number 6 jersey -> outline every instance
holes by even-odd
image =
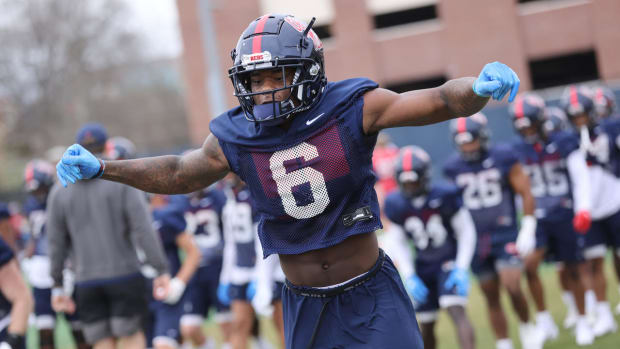
[[[514,150],[505,145],[498,145],[490,148],[482,157],[480,161],[466,161],[457,153],[448,160],[444,167],[444,174],[463,190],[463,200],[465,207],[469,209],[475,224],[478,235],[490,233],[497,231],[517,230],[514,192],[509,181],[509,173],[513,165],[519,162]]]
[[[327,84],[319,102],[309,109],[293,116],[288,129],[249,122],[240,107],[234,108],[212,120],[210,126],[212,133],[216,136],[233,172],[239,175],[248,185],[260,216],[258,232],[265,257],[271,254],[297,254],[338,244],[349,236],[373,231],[381,228],[377,198],[373,188],[376,178],[372,170],[371,158],[377,135],[364,135],[362,125],[363,94],[369,90],[376,88],[377,84],[367,79],[358,78]]]

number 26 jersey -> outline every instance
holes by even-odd
[[[372,156],[377,134],[365,135],[362,128],[363,105],[363,94],[378,85],[367,79],[359,78],[328,83],[318,102],[310,108],[293,116],[287,129],[247,121],[241,108],[237,107],[213,119],[210,124],[211,131],[216,136],[233,172],[239,175],[248,186],[260,216],[258,232],[265,257],[271,254],[297,254],[336,245],[350,236],[380,229],[379,209],[374,187],[376,177],[372,171]]]
[[[463,190],[463,201],[465,206],[471,213],[478,234],[488,234],[496,231],[517,230],[514,192],[509,181],[509,173],[514,164],[518,164],[518,159],[512,148],[506,145],[495,145],[485,152],[480,161],[466,161],[458,153],[453,155],[444,166],[444,174]]]

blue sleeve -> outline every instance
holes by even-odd
[[[2,267],[14,258],[14,254],[10,247],[0,238],[0,267]]]
[[[445,189],[445,194],[444,204],[446,209],[446,213],[451,217],[458,212],[463,205],[462,196],[462,190],[455,186],[450,186]]]
[[[390,221],[396,224],[402,225],[403,223],[401,208],[398,192],[394,192],[387,196],[385,200],[384,207],[384,212]]]
[[[566,158],[570,154],[579,148],[579,139],[576,134],[572,134],[564,132],[560,132],[562,133],[557,133],[557,138],[553,141],[555,142],[562,157]]]
[[[182,211],[177,209],[172,210],[168,210],[162,214],[160,232],[164,235],[169,238],[176,239],[177,236],[185,231],[187,224]]]

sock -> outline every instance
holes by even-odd
[[[549,312],[547,311],[541,311],[543,312],[538,312],[536,315],[536,323],[546,323],[553,322],[553,320]]]
[[[507,338],[503,338],[505,339],[500,339],[496,341],[496,349],[513,349],[513,347],[511,339]]]
[[[596,312],[597,306],[597,302],[595,294],[593,290],[590,289],[585,291],[585,302],[586,314],[590,315],[594,315]]]
[[[562,294],[562,298],[568,310],[568,314],[576,314],[577,312],[576,302],[572,292],[564,291]]]

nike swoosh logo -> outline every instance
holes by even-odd
[[[316,120],[320,118],[325,114],[323,113],[320,114],[314,118],[306,121],[306,125],[310,125],[316,121]]]

